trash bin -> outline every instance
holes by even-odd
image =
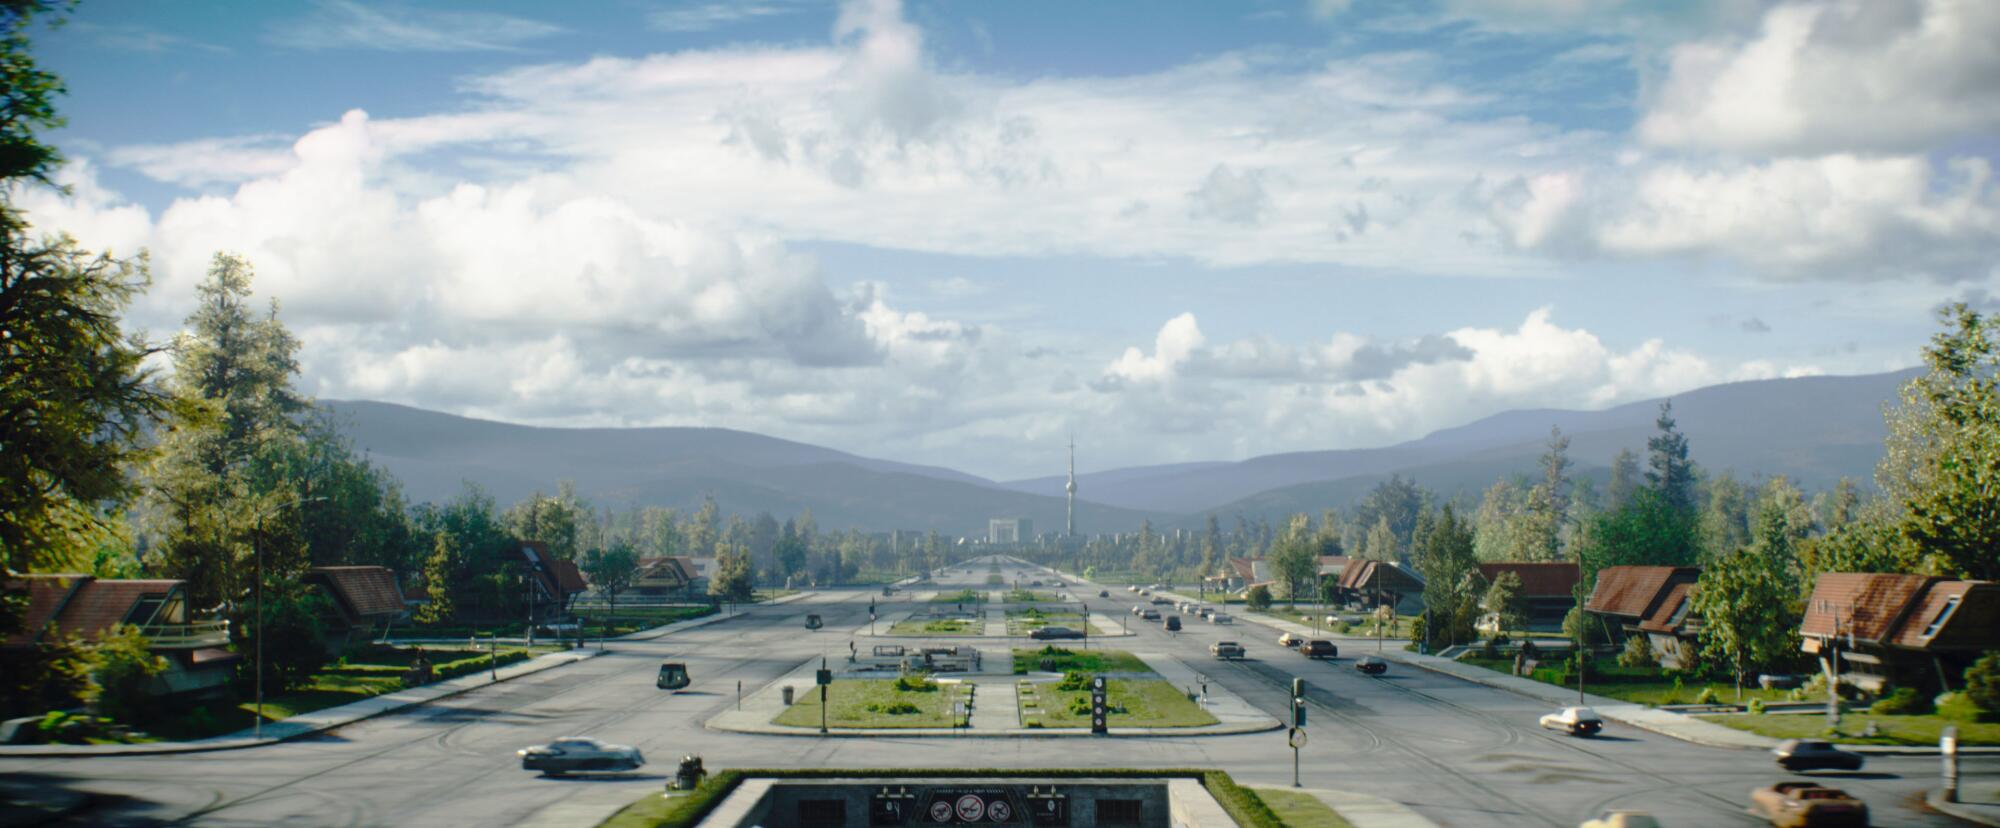
[[[793,704],[794,698],[794,688],[788,685],[782,687],[782,698],[784,706],[789,706]]]

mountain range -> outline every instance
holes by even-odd
[[[822,528],[938,530],[949,535],[983,535],[989,517],[1025,517],[1040,531],[1060,530],[1064,519],[1063,476],[998,482],[944,467],[876,459],[809,444],[722,428],[544,428],[479,420],[381,402],[324,401],[356,448],[400,479],[413,502],[448,500],[473,481],[506,505],[570,479],[591,502],[616,508],[647,504],[692,510],[710,495],[727,514],[767,511],[782,518],[810,508]],[[1199,525],[1209,514],[1278,520],[1289,513],[1350,505],[1386,476],[1401,474],[1447,496],[1475,495],[1504,475],[1533,472],[1553,425],[1568,435],[1576,475],[1602,480],[1620,449],[1643,453],[1662,402],[1656,398],[1597,411],[1541,409],[1507,411],[1389,447],[1282,453],[1240,460],[1117,468],[1078,475],[1078,532],[1130,531],[1149,519],[1157,527]],[[1874,375],[1775,379],[1705,387],[1673,396],[1673,413],[1697,463],[1709,470],[1733,470],[1741,476],[1787,475],[1808,490],[1832,485],[1842,476],[1868,480],[1883,447],[1883,409],[1916,369]]]

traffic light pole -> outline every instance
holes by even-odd
[[[1292,727],[1288,734],[1288,742],[1294,752],[1294,775],[1293,788],[1301,788],[1300,769],[1300,755],[1302,747],[1306,744],[1306,700],[1304,695],[1305,681],[1301,678],[1294,678],[1292,684],[1292,694],[1293,712]]]

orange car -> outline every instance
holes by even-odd
[[[1813,782],[1793,781],[1780,783],[1752,791],[1750,813],[1764,818],[1779,828],[1819,828],[1823,826],[1853,826],[1864,828],[1869,824],[1869,813],[1865,803],[1841,790],[1823,786]]]

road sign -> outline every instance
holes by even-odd
[[[1307,733],[1305,728],[1292,728],[1288,737],[1288,742],[1290,746],[1296,749],[1305,747],[1307,743]]]
[[[816,671],[816,684],[823,686],[832,684],[832,672],[828,669],[820,669]]]

